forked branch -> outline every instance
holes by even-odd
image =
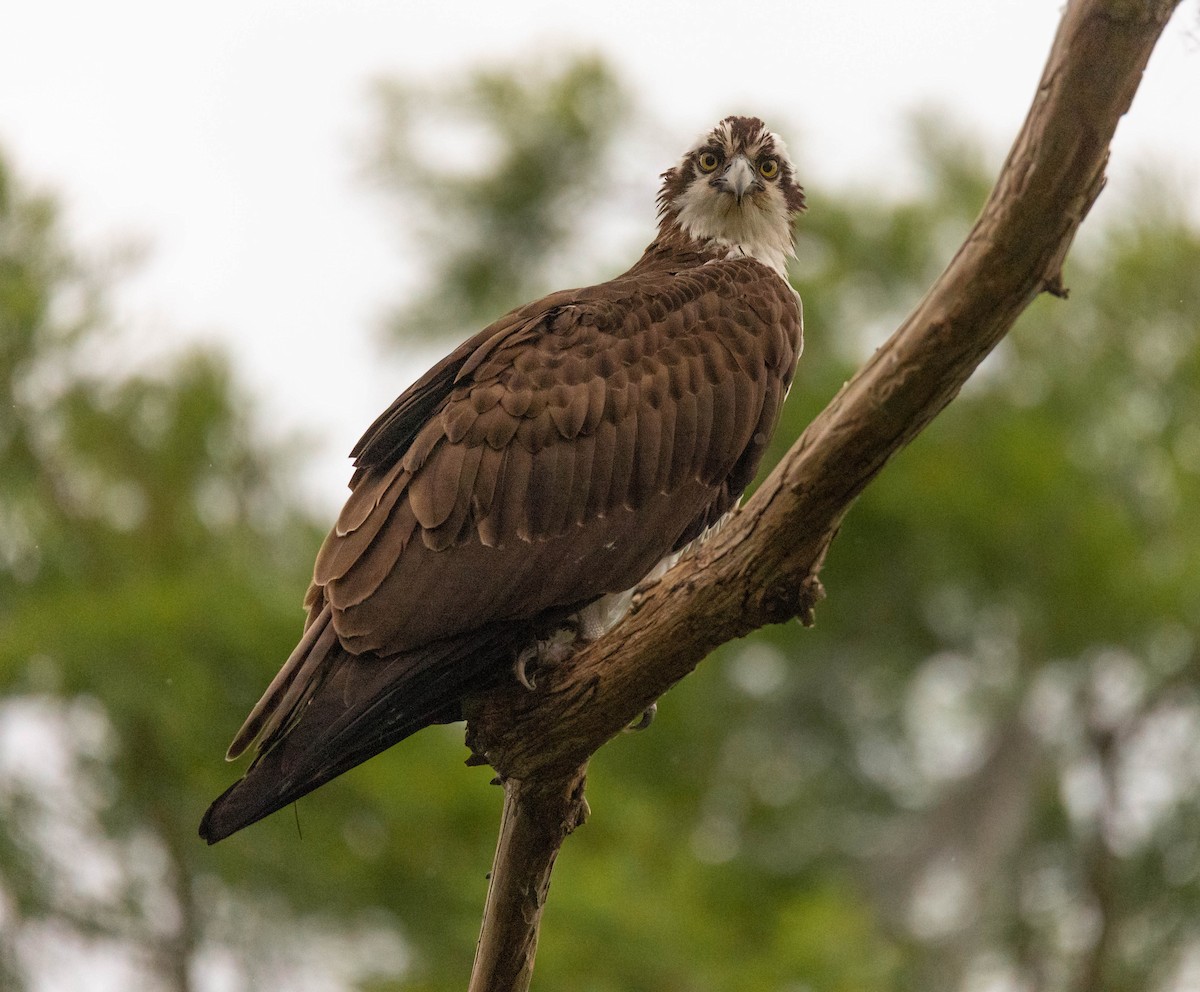
[[[742,511],[701,551],[640,592],[633,613],[619,628],[540,677],[536,693],[513,687],[473,701],[469,715],[469,743],[497,769],[506,786],[505,825],[517,814],[535,829],[501,831],[470,992],[520,992],[528,987],[538,926],[552,864],[562,841],[580,817],[584,769],[590,756],[719,645],[769,623],[808,617],[822,593],[817,577],[825,553],[852,502],[889,460],[944,408],[1039,292],[1065,295],[1060,270],[1079,226],[1103,187],[1108,151],[1118,120],[1128,110],[1149,57],[1178,0],[1071,0],[1064,13],[1030,111],[975,225],[949,264],[902,325],[816,418]]]

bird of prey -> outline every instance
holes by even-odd
[[[631,269],[606,283],[551,294],[502,316],[432,367],[371,425],[354,449],[350,497],[316,559],[304,635],[229,747],[230,761],[253,746],[257,752],[244,777],[211,804],[199,832],[211,844],[268,815],[427,725],[461,719],[461,700],[515,676],[524,680],[524,659],[565,632],[591,640],[620,620],[632,588],[723,519],[753,478],[778,419],[802,346],[801,304],[784,271],[794,249],[793,221],[805,204],[783,141],[756,118],[730,116],[701,138],[661,180],[658,233]]]

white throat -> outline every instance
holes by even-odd
[[[729,257],[752,257],[773,269],[786,280],[786,262],[794,253],[791,226],[787,209],[781,197],[772,195],[738,203],[732,196],[715,191],[702,182],[695,182],[677,200],[677,219],[683,231],[692,238],[713,243],[727,250]]]

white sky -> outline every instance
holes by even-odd
[[[212,336],[227,344],[267,417],[287,427],[311,430],[319,441],[310,474],[317,497],[334,508],[349,472],[343,456],[365,426],[419,370],[381,361],[371,337],[385,308],[396,303],[403,272],[389,223],[358,174],[369,123],[365,97],[370,79],[382,75],[449,80],[480,59],[501,63],[553,49],[599,52],[619,67],[676,152],[727,112],[750,112],[800,125],[786,137],[810,168],[802,180],[810,189],[868,182],[885,189],[903,179],[901,125],[907,111],[933,102],[1004,150],[1025,113],[1060,15],[1057,0],[861,0],[857,3],[764,0],[743,3],[514,0],[439,4],[399,0],[217,0],[188,4],[148,0],[28,0],[5,11],[0,39],[0,141],[24,177],[57,192],[65,202],[69,229],[94,250],[130,236],[148,243],[151,255],[118,298],[140,349],[151,353]],[[1184,4],[1159,45],[1130,115],[1118,131],[1107,201],[1119,198],[1122,175],[1148,159],[1168,160],[1200,187],[1200,22],[1194,4]],[[645,232],[651,232],[656,177],[671,159],[645,162]]]

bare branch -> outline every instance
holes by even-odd
[[[513,791],[563,796],[582,786],[582,771],[591,755],[718,646],[762,626],[797,616],[806,621],[823,593],[817,576],[827,549],[852,502],[890,459],[945,407],[1034,297],[1044,290],[1065,297],[1060,270],[1076,232],[1103,187],[1108,148],[1119,118],[1128,110],[1149,56],[1178,0],[1071,0],[1064,14],[1031,109],[976,224],[946,269],[899,328],[811,424],[740,514],[699,552],[639,592],[633,613],[615,631],[540,676],[536,693],[514,686],[471,701],[468,741],[506,779],[522,783],[509,789],[506,824]],[[530,950],[526,970],[514,981],[471,985],[472,992],[527,989],[538,920],[554,854],[542,855],[537,882],[506,869],[503,884],[539,893],[537,910],[518,943]],[[523,855],[505,848],[524,843],[516,831],[502,834],[491,889],[502,884],[501,866],[520,865]],[[484,936],[500,908],[521,901],[489,890]]]
[[[527,988],[532,974],[539,925],[555,860],[565,837],[587,817],[587,805],[584,796],[585,768],[580,767],[573,776],[551,778],[545,782],[508,779],[505,783],[505,800],[495,862],[493,866],[474,967],[468,992],[482,992]]]

